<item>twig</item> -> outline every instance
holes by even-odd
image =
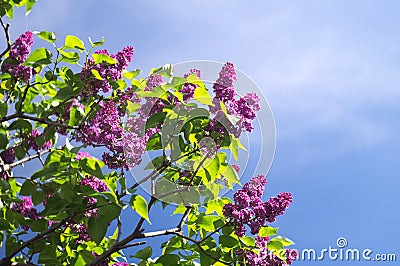
[[[192,211],[192,206],[188,206],[187,205],[186,210],[181,219],[177,227],[178,228],[181,230],[186,219],[190,213],[191,209]]]
[[[12,45],[9,32],[9,28],[10,24],[5,24],[1,18],[0,17],[0,22],[2,27],[4,30],[6,38],[7,44],[7,46],[5,50],[0,54],[0,58],[1,58],[11,49],[11,45]]]
[[[205,237],[205,238],[202,239],[198,242],[200,243],[204,242],[206,240],[216,233],[220,230],[226,226],[231,225],[228,223],[225,224],[216,229]]]
[[[31,244],[39,240],[48,234],[53,232],[63,226],[71,217],[67,217],[60,221],[61,222],[54,226],[53,226],[39,234],[32,238],[26,241],[20,246],[4,258],[4,260],[9,260],[25,248],[29,246]]]
[[[123,249],[136,246],[143,245],[147,243],[146,241],[140,241],[142,242],[137,242],[127,245],[123,246],[122,249]]]
[[[31,156],[24,158],[18,161],[11,164],[7,164],[3,165],[2,163],[0,166],[0,170],[3,171],[7,171],[11,169],[16,166],[20,165],[24,163],[32,160],[36,158],[41,156],[42,155],[52,151],[52,149],[47,149]]]
[[[30,87],[31,87],[30,84],[28,84],[24,91],[23,95],[21,99],[19,107],[17,111],[18,114],[22,114],[22,110],[24,106],[24,102],[25,100]]]
[[[209,253],[202,247],[200,242],[184,235],[180,233],[176,232],[172,232],[169,234],[173,234],[176,235],[193,243],[206,255],[216,261],[226,265],[230,265],[231,263],[223,261],[218,258],[215,257]]]
[[[17,113],[1,118],[0,119],[0,123],[3,122],[8,121],[15,118],[19,118],[26,119],[38,122],[49,125],[57,126],[65,128],[75,129],[79,129],[79,127],[77,126],[69,126],[65,124],[56,122],[42,118],[28,115]]]

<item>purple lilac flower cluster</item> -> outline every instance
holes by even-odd
[[[94,158],[91,154],[87,152],[83,152],[79,151],[76,155],[75,159],[78,160],[80,160],[84,158]]]
[[[80,244],[89,241],[91,241],[91,239],[88,233],[88,229],[87,226],[82,223],[76,223],[70,222],[72,223],[67,223],[71,229],[71,230],[75,232],[79,235],[77,240],[76,241],[77,244]]]
[[[161,111],[164,107],[164,103],[157,98],[147,98],[147,102],[138,109],[139,117],[130,117],[127,123],[128,127],[128,133],[124,135],[124,130],[121,124],[121,117],[124,113],[127,102],[141,103],[133,89],[129,88],[124,91],[118,91],[116,101],[110,100],[104,100],[99,103],[101,109],[95,114],[97,115],[85,125],[78,139],[79,140],[88,144],[105,146],[109,151],[102,154],[102,159],[109,168],[114,169],[123,168],[128,169],[138,165],[141,161],[141,156],[145,151],[146,143],[151,136],[160,130],[159,128],[153,129],[148,129],[143,135],[142,131],[148,117],[157,112]],[[146,90],[151,90],[162,83],[162,78],[158,75],[151,75],[147,83]]]
[[[151,91],[156,87],[161,85],[163,81],[162,78],[162,76],[157,74],[153,74],[149,76],[146,82],[145,92],[146,91]]]
[[[36,151],[50,149],[52,145],[51,141],[50,140],[46,140],[44,134],[40,133],[38,129],[33,129],[35,130],[32,130],[28,139],[28,147]],[[39,147],[36,141],[38,137],[41,137],[45,139],[45,140],[43,144]]]
[[[292,201],[292,194],[287,192],[281,193],[275,198],[273,197],[264,203],[261,198],[264,192],[264,187],[266,183],[266,179],[262,174],[253,178],[234,194],[234,199],[235,203],[230,203],[225,205],[223,211],[225,216],[235,227],[235,233],[239,236],[244,236],[246,229],[245,225],[249,225],[252,234],[258,234],[260,228],[266,224],[266,222],[273,222],[276,220],[276,216],[283,214]]]
[[[7,164],[12,164],[15,159],[15,150],[12,148],[8,148],[10,149],[5,150],[0,153],[0,156],[4,163]]]
[[[82,185],[88,186],[92,188],[97,192],[102,192],[107,191],[108,188],[106,184],[101,180],[96,177],[89,175],[91,176],[87,176],[80,181],[79,184]],[[97,202],[97,199],[93,197],[90,197],[86,200],[88,200],[88,205],[89,209],[85,212],[85,216],[88,217],[97,217],[97,213],[98,209],[94,207]]]
[[[27,197],[23,197],[21,198],[22,202],[14,204],[11,209],[14,211],[21,213],[24,217],[31,218],[29,219],[35,220],[39,219],[38,213],[36,208],[33,207],[33,204],[31,198]],[[28,231],[30,227],[27,225],[23,225],[21,226],[24,230]]]
[[[88,233],[88,229],[86,225],[82,223],[77,223],[71,220],[67,224],[74,232],[78,233],[78,238],[76,241],[77,244],[80,244],[91,240],[91,239]],[[104,181],[92,176],[87,176],[78,183],[81,185],[89,186],[97,192],[105,192],[108,188]],[[93,207],[97,203],[97,199],[89,196],[88,201],[88,209],[85,213],[85,217],[91,217],[96,218],[98,209]],[[87,153],[79,153],[80,159],[91,155]]]
[[[165,105],[159,98],[146,98],[146,102],[138,109],[138,116],[129,117],[126,124],[127,133],[121,136],[123,138],[114,144],[113,148],[109,148],[114,154],[107,152],[103,154],[103,160],[109,168],[116,169],[124,167],[127,170],[141,163],[141,156],[145,151],[147,141],[151,136],[160,131],[160,127],[150,128],[145,131],[144,130],[147,119],[156,112],[161,112]],[[154,89],[157,86],[161,85],[162,81],[162,77],[159,75],[151,75],[147,81],[145,90],[149,91]],[[135,103],[140,103],[140,100],[135,93],[128,90],[128,93],[120,94],[126,98],[121,104],[122,106],[128,100],[129,100]]]
[[[215,94],[215,97],[223,102],[227,102],[232,100],[237,95],[236,91],[234,87],[234,83],[236,82],[236,74],[235,69],[233,64],[229,62],[227,62],[222,68],[222,69],[219,74],[219,77],[213,86],[213,90]]]
[[[84,112],[85,108],[85,105],[81,104],[83,103],[80,103],[78,99],[74,98],[71,103],[67,106],[66,113],[66,114],[69,119],[70,112],[72,107],[75,106],[78,108],[82,109]]]
[[[117,54],[111,54],[111,56],[107,50],[99,50],[94,54],[104,54],[113,58],[118,62],[115,64],[103,64],[105,63],[96,64],[93,58],[88,59],[87,63],[81,72],[81,78],[85,83],[84,96],[96,95],[100,90],[105,93],[109,92],[113,88],[109,81],[115,81],[122,78],[122,72],[128,65],[132,61],[134,53],[134,48],[131,46],[127,46],[121,51],[117,52]],[[101,79],[96,78],[91,71],[97,71]]]
[[[236,100],[235,98],[237,95],[234,85],[236,78],[236,73],[232,63],[227,62],[223,67],[219,74],[219,77],[212,87],[216,97],[213,100],[213,106],[210,107],[210,112],[216,115],[215,116],[210,124],[208,128],[209,132],[215,132],[226,131],[233,134],[238,138],[243,131],[251,132],[253,129],[252,122],[256,116],[256,114],[260,109],[260,98],[254,93],[248,93],[244,96]],[[223,102],[227,110],[228,114],[238,117],[239,121],[234,125],[229,121],[223,113],[220,107],[220,101]]]
[[[292,194],[288,192],[279,193],[277,197],[272,197],[264,203],[261,199],[263,195],[266,183],[266,179],[262,174],[253,178],[234,194],[234,199],[235,203],[229,203],[224,206],[223,212],[228,221],[235,226],[235,234],[240,237],[245,235],[246,231],[246,224],[250,227],[251,234],[255,235],[259,233],[261,227],[266,225],[267,222],[271,223],[277,220],[275,216],[282,215],[289,206],[292,201]],[[287,250],[287,258],[284,262],[268,250],[267,245],[270,237],[264,237],[256,236],[256,243],[257,253],[247,249],[240,249],[236,252],[238,257],[242,257],[245,261],[246,265],[257,266],[269,265],[280,266],[291,264],[297,255],[296,250]]]
[[[83,129],[84,135],[80,137],[83,142],[91,144],[104,145],[110,150],[114,149],[114,145],[122,138],[123,134],[123,130],[120,124],[120,117],[118,113],[117,105],[114,101],[110,100],[104,100],[99,103],[100,109],[96,114],[96,116],[92,119],[85,125]]]
[[[150,98],[146,98],[146,102],[139,108],[138,112],[139,118],[144,120],[144,121],[149,117],[158,112],[162,111],[165,105],[165,103],[160,99],[156,97],[148,97]],[[161,75],[154,74],[149,76],[146,82],[145,92],[146,91],[151,91],[156,87],[161,85],[163,81]]]
[[[187,101],[193,98],[194,96],[194,92],[198,85],[190,83],[185,83],[182,87],[180,91],[183,95],[183,100],[186,101]],[[189,75],[194,74],[199,78],[201,77],[201,73],[200,70],[196,69],[190,69],[189,73],[188,74],[184,74],[184,78],[187,78]]]
[[[31,67],[23,65],[29,54],[31,50],[31,47],[33,43],[33,35],[31,31],[27,31],[18,38],[12,46],[9,55],[8,59],[4,62],[1,68],[2,71],[10,74],[17,79],[19,79],[24,82],[28,82],[31,78],[34,73],[34,71]]]

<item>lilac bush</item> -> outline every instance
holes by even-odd
[[[290,265],[297,256],[296,250],[286,248],[294,242],[277,234],[278,229],[272,226],[278,216],[283,215],[293,200],[292,193],[284,192],[267,200],[263,198],[267,178],[261,174],[254,177],[235,192],[232,199],[224,196],[223,189],[233,190],[240,182],[239,177],[240,167],[229,159],[231,155],[237,162],[239,149],[244,149],[239,137],[254,130],[253,124],[261,108],[259,95],[251,92],[240,96],[236,89],[237,74],[233,63],[227,62],[222,66],[217,79],[209,89],[201,79],[201,69],[189,69],[184,76],[174,76],[172,65],[168,64],[152,70],[141,78],[139,70],[129,70],[134,56],[134,46],[128,46],[115,53],[102,48],[103,40],[86,44],[76,36],[67,35],[61,45],[53,32],[26,32],[12,42],[8,33],[10,27],[3,22],[15,6],[26,5],[29,11],[35,2],[4,0],[4,8],[0,10],[1,25],[5,32],[7,46],[1,54],[0,119],[0,226],[3,231],[0,242],[6,246],[0,265],[173,265]],[[179,216],[177,224],[160,229],[151,224],[152,212],[158,203],[160,217]],[[147,238],[164,237],[161,254],[153,254],[153,248],[147,245]],[[31,51],[34,39],[48,42],[52,48],[41,47]],[[132,178],[131,169],[137,169],[140,175]],[[152,187],[148,195],[138,188]],[[15,171],[27,164],[28,171]],[[129,257],[127,251],[135,250]],[[146,155],[150,161],[144,164]]]

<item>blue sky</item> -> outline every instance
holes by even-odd
[[[268,101],[275,117],[277,136],[277,145],[274,163],[268,175],[267,197],[276,195],[279,191],[292,191],[295,201],[286,214],[278,220],[280,233],[294,240],[298,249],[307,248],[321,249],[336,245],[336,239],[342,236],[346,238],[351,248],[369,248],[378,253],[396,253],[400,261],[399,243],[399,221],[397,191],[399,186],[400,110],[400,66],[399,1],[391,1],[263,1],[248,2],[242,1],[108,1],[40,0],[27,19],[19,11],[11,28],[13,38],[28,29],[56,31],[60,46],[65,35],[73,34],[85,39],[89,36],[94,40],[106,37],[105,47],[114,52],[127,45],[135,46],[135,58],[131,67],[145,70],[171,62],[176,63],[189,60],[231,61],[258,84]],[[365,262],[298,262],[294,265],[365,265]],[[382,262],[376,264],[391,265],[395,263]]]

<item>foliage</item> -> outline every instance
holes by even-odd
[[[276,235],[279,230],[268,225],[286,210],[292,200],[291,194],[286,192],[266,201],[261,200],[266,182],[264,176],[255,177],[234,194],[234,200],[219,195],[221,190],[239,183],[239,168],[229,163],[227,158],[230,153],[237,159],[239,149],[243,148],[239,139],[241,133],[253,131],[252,122],[260,108],[258,96],[252,92],[240,98],[235,89],[236,74],[233,64],[226,62],[211,90],[202,82],[200,70],[192,69],[183,77],[173,76],[173,66],[169,64],[152,70],[147,79],[139,78],[140,70],[129,70],[128,65],[133,60],[134,50],[130,45],[115,54],[100,49],[105,40],[86,43],[74,35],[67,35],[60,46],[54,32],[26,32],[13,42],[9,38],[9,25],[3,21],[12,19],[14,7],[25,6],[28,13],[36,2],[32,0],[0,0],[1,23],[8,43],[1,54],[0,117],[0,226],[4,233],[0,235],[0,243],[5,246],[6,253],[0,264],[90,265],[128,265],[126,261],[135,262],[141,265],[289,265],[296,256],[295,250],[285,249],[294,242]],[[174,227],[158,231],[151,231],[150,211],[157,202],[165,207],[177,205],[172,214],[181,216],[179,223]],[[162,255],[154,258],[151,246],[141,247],[147,238],[170,235],[169,240],[162,244]],[[153,159],[146,167],[148,174],[132,181],[128,170],[141,166],[144,153]],[[32,160],[36,160],[35,169],[27,176],[16,175],[15,170]],[[130,210],[138,213],[138,220],[123,225],[121,215]],[[152,186],[151,196],[141,195],[136,188],[147,182]],[[133,258],[126,258],[123,251],[136,245],[138,250]],[[31,51],[34,40],[45,46]],[[135,224],[130,234],[121,234],[131,228]],[[100,159],[90,154],[102,154]]]

